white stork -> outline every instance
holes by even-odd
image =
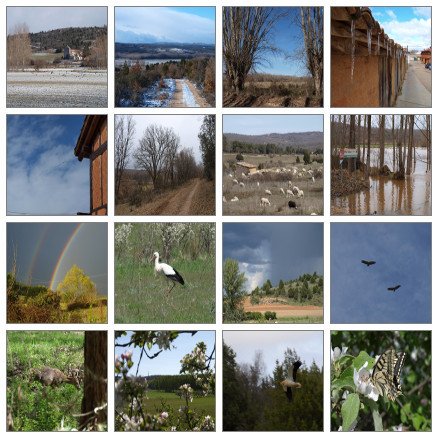
[[[184,280],[180,274],[172,267],[168,264],[159,262],[159,253],[154,251],[153,258],[155,261],[155,266],[154,268],[156,273],[161,273],[174,283],[171,288],[167,292],[168,295],[175,286],[177,282],[181,284],[181,286],[185,284]]]
[[[295,362],[294,361],[293,366],[288,366],[288,376],[284,381],[280,382],[286,394],[286,396],[289,402],[292,402],[292,388],[301,388],[301,384],[297,382],[296,381],[297,371],[302,364],[299,360]]]

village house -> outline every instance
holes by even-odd
[[[336,107],[390,107],[394,105],[401,90],[408,66],[407,59],[407,51],[388,36],[373,17],[370,9],[366,7],[331,7],[331,106]]]
[[[256,165],[241,161],[237,161],[236,164],[236,176],[243,174],[248,175],[250,175],[256,173],[257,169]]]
[[[433,63],[432,62],[432,52],[431,48],[429,48],[422,51],[421,50],[420,59],[423,64]]]
[[[77,49],[73,49],[68,46],[67,45],[64,49],[64,54],[63,59],[68,60],[79,61],[83,60],[83,55],[82,51]]]
[[[103,215],[107,215],[107,183],[107,140],[108,136],[107,119],[107,115],[87,115],[84,120],[78,140],[74,150],[75,155],[80,162],[85,158],[90,159],[90,212],[85,213],[81,212],[77,214]]]

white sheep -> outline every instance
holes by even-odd
[[[298,195],[297,193],[298,198],[304,197],[304,193],[303,190],[299,190]]]
[[[315,177],[313,176],[310,178],[312,179],[312,183],[315,183]]]
[[[270,190],[266,189],[265,192],[266,194],[271,195],[272,195],[272,192]]]
[[[292,189],[292,191],[294,195],[298,195],[298,194],[300,190],[297,186],[293,186]]]
[[[235,196],[229,201],[233,202],[237,202],[239,200],[237,196]]]
[[[280,188],[280,192],[284,195],[285,195],[285,192],[283,188]]]
[[[258,186],[259,188],[260,184],[257,180],[257,188]]]
[[[232,183],[233,181],[233,184],[238,185],[239,183],[237,179],[233,179]]]
[[[233,178],[233,175],[230,173],[228,176],[231,178]]]
[[[227,201],[225,196],[223,196],[223,202],[226,203]]]
[[[292,180],[291,182],[289,179],[288,184],[288,186],[289,188],[293,186]]]
[[[309,215],[311,215],[314,216],[318,214],[313,212]]]
[[[265,198],[262,197],[260,201],[260,206],[268,206],[268,205],[270,206],[271,205],[269,199]]]
[[[287,188],[286,195],[288,197],[293,197],[294,195],[293,191],[288,189]]]
[[[238,184],[242,187],[245,187],[245,184],[242,182],[241,182]]]

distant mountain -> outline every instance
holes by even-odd
[[[274,133],[258,135],[248,135],[233,133],[223,133],[229,143],[236,141],[253,144],[274,144],[279,147],[284,148],[288,146],[295,148],[299,147],[311,150],[322,148],[324,143],[323,132],[317,131],[310,131],[312,132],[279,133]]]
[[[116,43],[124,43],[131,44],[129,43],[137,44],[148,43],[171,42],[165,39],[158,39],[155,35],[149,34],[139,34],[131,31],[115,30],[115,39]]]
[[[93,26],[95,27],[77,27],[63,28],[29,34],[32,47],[37,50],[45,50],[54,49],[60,51],[67,45],[74,49],[83,49],[87,47],[102,34],[107,35],[107,26],[101,27]]]

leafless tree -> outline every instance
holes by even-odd
[[[24,23],[16,24],[10,32],[7,38],[7,66],[8,70],[21,68],[22,69],[30,65],[31,55],[32,55],[28,24]]]
[[[98,37],[97,37],[92,46],[91,50],[90,61],[90,65],[94,67],[102,69],[107,67],[107,34],[103,33]]]
[[[128,163],[131,148],[132,148],[135,132],[135,122],[132,115],[116,115],[115,120],[115,192],[116,200],[119,194],[120,187],[124,172]]]
[[[324,31],[323,26],[323,7],[300,7],[301,19],[301,27],[303,34],[307,68],[312,76],[314,84],[315,95],[318,97],[322,97],[323,93],[323,38]]]
[[[370,177],[369,176],[370,170],[370,159],[371,151],[370,153],[371,145],[371,115],[367,115],[367,129],[368,133],[367,144],[367,150],[366,169],[366,178]]]
[[[182,184],[189,180],[199,176],[200,175],[200,171],[199,167],[196,162],[192,149],[182,149],[179,153],[175,162],[175,170],[177,182],[178,184]]]
[[[180,140],[176,133],[171,129],[153,124],[147,127],[144,132],[143,136],[140,140],[139,145],[134,154],[134,158],[139,168],[145,170],[151,179],[155,189],[159,186],[160,180],[160,175],[169,173],[169,166],[173,164],[180,145]]]
[[[275,24],[279,17],[279,15],[274,8],[262,7],[223,7],[223,61],[225,65],[225,75],[228,87],[235,92],[243,90],[246,78],[250,71],[255,69],[257,65],[268,62],[265,55],[276,50],[271,43],[271,35]]]
[[[385,115],[380,115],[379,132],[379,143],[380,147],[379,154],[379,168],[382,169],[384,165],[385,155]]]

